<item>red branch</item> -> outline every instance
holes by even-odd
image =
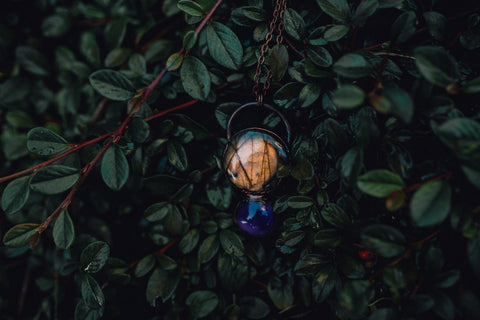
[[[405,192],[410,192],[415,190],[419,188],[423,185],[434,181],[443,179],[448,180],[450,179],[453,173],[452,172],[448,172],[446,173],[428,180],[423,182],[421,182],[405,188]]]
[[[152,254],[154,255],[158,255],[163,254],[171,247],[181,239],[178,237],[172,240],[163,247],[157,251]],[[136,266],[140,261],[141,260],[136,260],[130,264],[130,268],[132,268]]]

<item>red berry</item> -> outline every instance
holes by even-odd
[[[366,260],[370,260],[374,258],[374,254],[370,251],[366,250],[359,250],[358,253],[361,259]]]

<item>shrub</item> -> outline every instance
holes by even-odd
[[[272,41],[264,63],[273,76],[264,100],[280,108],[293,127],[294,140],[290,146],[291,162],[279,170],[282,180],[269,196],[275,212],[275,228],[265,237],[254,237],[241,231],[234,222],[233,211],[242,194],[231,187],[220,167],[227,120],[238,106],[255,100],[252,90],[257,61],[274,12],[272,1],[171,0],[9,1],[3,3],[0,22],[0,115],[2,123],[1,202],[0,233],[4,244],[0,249],[0,313],[3,319],[196,319],[307,319],[328,318],[351,319],[411,319],[418,318],[477,319],[479,314],[480,242],[479,232],[480,146],[479,72],[480,24],[479,6],[471,1],[444,1],[384,0],[326,0],[289,2],[283,16],[283,43]],[[244,115],[233,129],[262,126],[284,135],[280,118],[259,110]]]

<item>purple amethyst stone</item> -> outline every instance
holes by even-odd
[[[273,210],[271,205],[260,197],[252,196],[249,199],[241,201],[236,208],[235,219],[240,228],[252,235],[259,236],[267,234],[273,228]]]

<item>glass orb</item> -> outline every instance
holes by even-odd
[[[281,139],[273,133],[266,130],[253,128],[240,131],[234,136],[226,148],[223,159],[223,165],[227,175],[232,184],[245,192],[255,194],[260,194],[273,187],[277,179],[276,174],[279,167],[287,163],[287,149]]]
[[[274,223],[273,218],[273,211],[272,206],[261,197],[259,196],[250,196],[249,198],[242,201],[237,205],[235,216],[236,222],[241,229],[252,235],[259,236],[264,235],[272,229]]]

